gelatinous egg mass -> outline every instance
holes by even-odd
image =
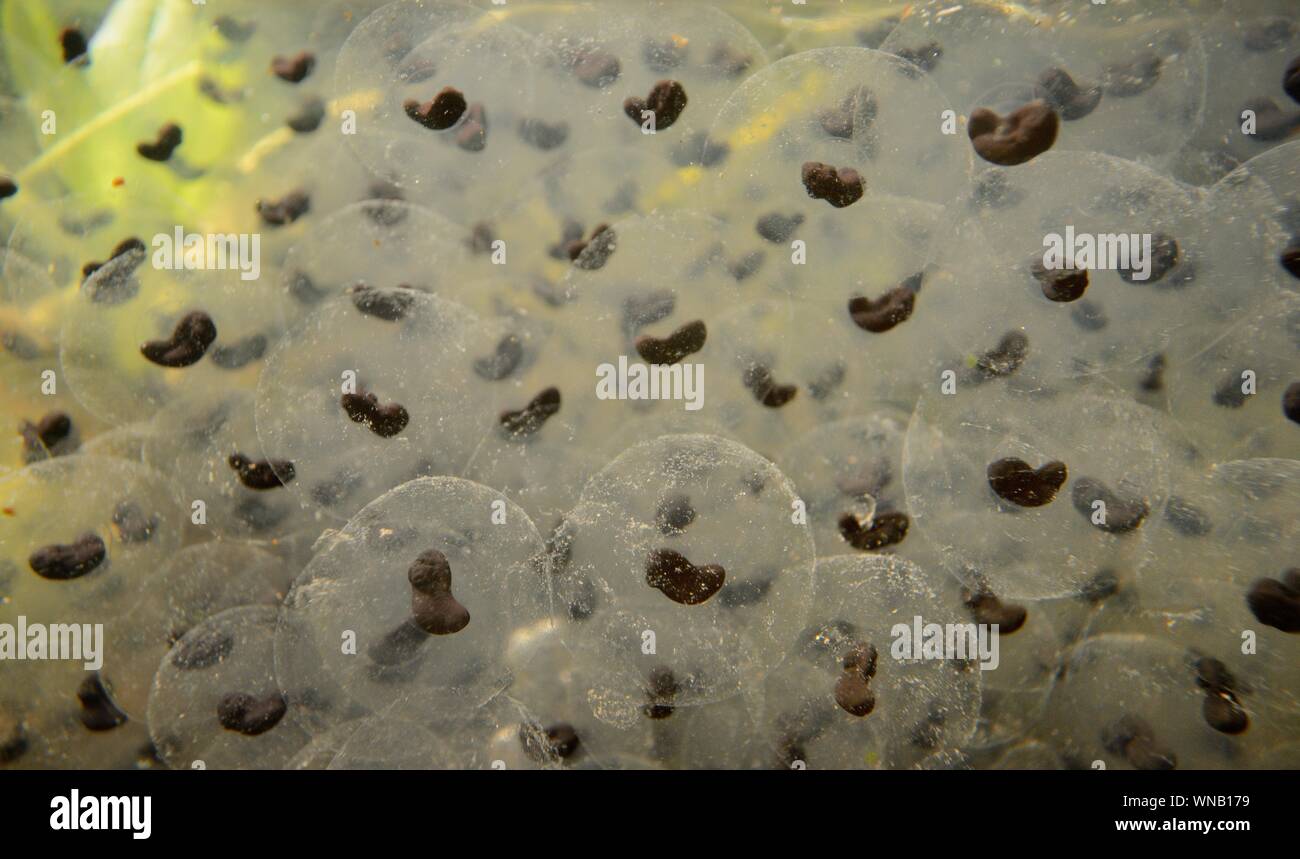
[[[1294,0],[796,0],[0,0],[0,769],[1239,769],[1296,766],[1300,716],[1300,24]],[[681,821],[682,811],[656,795],[656,820]]]

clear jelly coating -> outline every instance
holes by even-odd
[[[512,675],[506,656],[512,629],[550,618],[552,582],[541,537],[524,511],[497,491],[458,478],[421,478],[394,488],[365,507],[339,531],[326,536],[287,597],[276,637],[276,669],[290,701],[299,703],[312,723],[332,725],[357,712],[414,720],[465,716],[508,686]]]
[[[952,393],[924,394],[909,426],[904,451],[904,475],[909,512],[950,573],[1003,597],[1035,599],[1076,595],[1099,570],[1128,559],[1140,563],[1146,556],[1147,526],[1166,494],[1168,450],[1143,406],[1095,392],[1065,388],[1012,389],[1006,379],[979,384],[958,384]]]
[[[139,718],[145,717],[149,693],[160,662],[185,634],[211,616],[232,608],[251,605],[277,605],[283,595],[276,586],[281,560],[250,543],[219,539],[186,547],[176,552],[139,588],[134,605],[119,620],[104,627],[108,657],[104,671],[118,704],[128,713]]]
[[[933,584],[928,574],[916,565],[898,558],[841,556],[817,561],[814,605],[784,664],[769,676],[766,687],[768,736],[774,755],[785,767],[815,769],[895,768],[913,766],[946,749],[960,746],[974,732],[980,703],[981,675],[976,652],[963,659],[923,658],[923,640],[916,637],[918,627],[924,637],[926,625],[962,623],[958,605]]]
[[[1198,684],[1197,658],[1181,647],[1141,634],[1109,634],[1088,638],[1066,655],[1063,677],[1050,696],[1045,735],[1071,768],[1160,770],[1241,767],[1249,764],[1248,740],[1242,735],[1230,735],[1215,729],[1207,721],[1205,699],[1220,696]]]
[[[747,79],[722,106],[708,134],[713,146],[727,145],[731,154],[711,171],[703,190],[711,205],[740,206],[745,201],[787,206],[826,207],[827,201],[810,199],[802,178],[802,166],[810,161],[855,170],[860,180],[859,196],[886,193],[936,202],[945,202],[964,181],[970,168],[970,144],[959,134],[938,133],[952,104],[908,62],[882,52],[853,48],[823,48],[799,53],[779,60]]]
[[[480,439],[493,430],[495,391],[474,374],[473,362],[493,349],[476,316],[465,307],[406,284],[359,284],[319,306],[278,343],[258,384],[255,410],[257,431],[265,452],[292,464],[294,479],[284,485],[307,506],[344,520],[386,490],[417,477],[460,473]]]
[[[809,525],[796,523],[794,488],[776,466],[737,442],[706,435],[669,435],[631,447],[592,478],[564,524],[564,547],[557,569],[557,595],[570,614],[565,633],[596,706],[633,714],[642,708],[691,706],[723,699],[755,685],[782,658],[804,622],[811,594],[813,543]]]
[[[242,606],[222,611],[190,629],[162,658],[148,700],[149,733],[161,757],[172,768],[215,769],[282,768],[309,740],[292,703],[284,694],[276,678],[274,652],[277,610],[274,606]]]
[[[0,571],[0,617],[12,624],[20,614],[33,623],[75,623],[102,622],[121,617],[134,603],[136,591],[180,546],[183,509],[163,475],[143,465],[107,457],[72,455],[42,461],[0,477]]]

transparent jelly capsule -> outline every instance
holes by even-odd
[[[324,300],[338,296],[358,283],[404,284],[457,300],[474,295],[459,291],[459,280],[468,255],[467,238],[459,227],[425,206],[398,199],[378,198],[350,204],[328,215],[286,253],[280,280],[302,315]]]
[[[397,487],[366,506],[342,530],[319,543],[317,553],[287,596],[276,644],[278,673],[291,701],[299,701],[316,724],[331,725],[355,711],[423,721],[460,716],[479,707],[511,683],[506,653],[511,631],[549,618],[551,585],[541,538],[526,514],[498,491],[457,478],[422,478]]]
[[[503,491],[523,507],[540,527],[547,528],[575,504],[587,478],[603,464],[605,458],[592,446],[600,442],[592,425],[596,408],[618,409],[619,403],[592,403],[593,376],[578,369],[564,373],[564,364],[573,358],[565,342],[571,335],[554,322],[525,313],[511,313],[485,320],[487,351],[473,356],[474,384],[491,388],[503,407],[493,427],[481,439],[464,469],[463,476]],[[503,293],[519,284],[513,280],[479,282],[474,286]]]
[[[15,221],[6,241],[6,258],[13,258],[13,271],[6,262],[6,277],[20,274],[18,259],[25,260],[42,269],[55,288],[53,296],[58,300],[45,315],[48,322],[58,324],[73,293],[65,288],[73,284],[82,284],[96,271],[111,263],[115,263],[106,274],[121,273],[124,269],[138,267],[141,246],[147,253],[155,235],[172,237],[177,224],[187,225],[197,223],[193,210],[182,198],[160,198],[154,190],[123,186],[110,195],[101,193],[65,193],[43,205],[24,208]],[[24,285],[19,291],[21,295],[34,297],[38,291]]]
[[[543,67],[543,47],[533,36],[496,17],[441,3],[401,30],[394,25],[423,4],[402,2],[377,11],[353,31],[340,53],[334,82],[338,100],[356,112],[356,133],[347,137],[355,152],[373,171],[408,191],[413,199],[436,205],[448,218],[470,224],[502,205],[551,155],[527,144],[517,130],[532,117],[535,93]]]
[[[1147,556],[1147,523],[1166,495],[1168,451],[1147,408],[1102,389],[1083,390],[1047,387],[1018,390],[1002,380],[956,387],[954,394],[923,394],[907,432],[903,463],[908,509],[918,531],[939,554],[943,567],[962,581],[1004,598],[1042,599],[1077,594],[1100,569],[1126,561],[1140,565]]]
[[[1191,328],[1183,340],[1168,352],[1168,370],[1161,376],[1171,414],[1204,461],[1252,457],[1300,457],[1300,374],[1295,370],[1300,351],[1300,301],[1292,296],[1280,296],[1262,306],[1261,311],[1227,325],[1204,325]]]
[[[1300,508],[1300,464],[1296,460],[1261,458],[1220,463],[1198,474],[1194,473],[1174,483],[1158,516],[1153,515],[1151,539],[1152,563],[1140,573],[1139,584],[1145,587],[1149,578],[1160,593],[1173,589],[1181,577],[1189,575],[1188,571],[1201,571],[1197,577],[1207,577],[1245,589],[1261,578],[1277,579],[1284,574],[1297,547],[1296,513]]]
[[[1090,634],[1138,633],[1186,649],[1207,698],[1217,699],[1204,706],[1206,717],[1219,732],[1236,737],[1257,752],[1291,735],[1297,727],[1297,700],[1300,696],[1300,673],[1296,669],[1296,637],[1264,621],[1278,622],[1267,610],[1267,587],[1189,576],[1186,570],[1153,565],[1125,598],[1109,601],[1094,619]],[[1286,578],[1286,572],[1278,570],[1273,581]]]
[[[777,763],[764,734],[762,689],[754,689],[751,693],[734,696],[725,700],[684,709],[675,713],[672,718],[647,720],[652,739],[648,756],[666,767],[689,770],[739,770],[772,769]]]
[[[511,19],[534,32],[547,49],[545,79],[538,88],[536,110],[540,119],[562,123],[572,141],[582,146],[612,146],[653,151],[685,168],[726,158],[726,152],[708,147],[704,136],[722,104],[740,82],[766,64],[766,53],[747,29],[725,13],[708,5],[656,1],[646,4],[582,5],[561,16],[521,6]],[[676,178],[687,185],[694,181],[690,172],[683,172]]]
[[[105,625],[107,659],[104,672],[117,704],[131,716],[144,719],[149,693],[160,661],[190,629],[212,616],[230,608],[258,604],[275,606],[283,594],[276,589],[280,559],[248,543],[219,539],[182,548],[138,587],[131,610]]]
[[[915,67],[898,57],[859,48],[827,48],[801,52],[774,63],[747,79],[722,107],[708,137],[713,146],[727,145],[730,155],[707,174],[700,191],[710,211],[746,206],[851,208],[865,196],[883,194],[912,197],[936,203],[947,202],[965,182],[970,168],[970,144],[958,134],[946,135],[940,128],[951,106],[931,81],[915,74]],[[804,178],[807,165],[829,165],[834,175],[822,170]]]
[[[782,766],[815,769],[905,768],[965,742],[974,732],[980,704],[979,652],[966,652],[963,657],[922,649],[924,638],[915,641],[915,632],[935,623],[942,639],[944,624],[963,623],[957,605],[932,586],[924,570],[900,558],[843,556],[818,560],[812,611],[782,666],[768,677],[766,688],[769,739]]]
[[[178,398],[203,394],[211,396],[251,385],[285,326],[284,305],[268,282],[246,282],[237,271],[172,272],[146,264],[144,248],[136,248],[108,262],[86,280],[64,316],[60,358],[65,381],[88,410],[115,424],[141,420]]]
[[[506,655],[515,679],[506,693],[516,708],[491,738],[489,757],[502,762],[508,769],[530,769],[602,767],[623,754],[649,755],[652,740],[650,720],[638,719],[625,727],[599,719],[588,704],[587,689],[572,653],[562,641],[560,628],[549,621],[515,629]]]
[[[562,307],[567,297],[558,285],[597,227],[636,215],[645,215],[657,209],[677,208],[694,202],[693,186],[683,185],[679,176],[680,166],[642,147],[606,146],[558,151],[552,162],[527,181],[508,202],[474,227],[485,243],[479,250],[493,261],[503,257],[511,271],[523,270],[537,302],[546,307]],[[504,257],[494,256],[503,250]]]
[[[1283,289],[1295,292],[1300,274],[1300,180],[1300,169],[1295,165],[1300,151],[1300,141],[1293,141],[1254,157],[1216,184],[1211,190],[1211,202],[1252,224],[1261,217],[1268,219],[1267,226],[1255,228],[1254,241],[1246,247],[1254,252],[1246,259],[1256,266],[1256,277],[1266,283],[1280,282]]]
[[[845,209],[835,210],[809,198],[802,201],[761,200],[737,207],[710,209],[723,222],[730,265],[743,293],[752,300],[782,297],[817,303],[833,310],[842,326],[850,321],[845,305],[857,295],[874,299],[927,270],[945,213],[940,206],[904,197],[881,194],[867,197]],[[898,334],[873,345],[873,353],[889,345],[905,350]],[[915,310],[923,312],[925,303],[921,297]]]
[[[1060,753],[1064,762],[1072,768],[1167,770],[1242,767],[1249,761],[1248,745],[1242,738],[1220,732],[1209,725],[1203,712],[1208,691],[1198,685],[1195,661],[1183,648],[1143,635],[1115,634],[1086,639],[1066,655],[1063,676],[1053,689],[1040,737]]]
[[[956,8],[929,2],[918,4],[891,29],[887,37],[876,47],[914,64],[913,75],[929,77],[951,98],[956,108],[964,113],[983,105],[979,98],[1007,84],[1034,85],[1041,72],[1053,66],[1058,31],[1049,24],[1048,16],[1029,9],[979,1]]]
[[[143,447],[145,463],[172,474],[187,503],[192,529],[198,533],[256,539],[266,539],[287,535],[311,523],[311,515],[304,512],[292,485],[300,478],[297,463],[275,452],[267,453],[258,437],[255,420],[255,392],[247,389],[230,393],[222,398],[192,397],[174,402],[156,416]]]
[[[86,669],[89,663],[73,659],[46,659],[40,660],[6,660],[4,689],[0,691],[0,769],[124,769],[160,766],[143,719],[132,719],[117,705],[112,690],[98,671]],[[88,645],[92,639],[83,637],[82,641]]]
[[[434,770],[440,747],[439,738],[418,723],[379,716],[370,716],[345,722],[323,733],[318,734],[284,766],[291,770],[364,770],[371,769],[394,770]]]
[[[74,455],[43,461],[0,477],[0,593],[0,615],[9,619],[23,614],[31,623],[58,622],[96,623],[120,618],[133,604],[136,587],[147,578],[180,546],[182,509],[165,477],[144,466],[114,458]]]
[[[548,342],[550,379],[575,379],[575,396],[569,396],[560,417],[575,422],[575,431],[591,445],[598,445],[611,457],[623,448],[608,449],[615,436],[624,445],[650,437],[638,429],[660,418],[690,429],[700,429],[710,409],[698,369],[715,323],[740,299],[736,280],[728,269],[726,251],[715,235],[715,221],[692,210],[632,217],[612,223],[587,241],[557,287],[566,300],[555,314],[555,326]],[[640,387],[633,389],[632,365],[639,365]]]
[[[1042,601],[1005,601],[966,587],[960,595],[970,619],[978,623],[998,622],[999,626],[999,651],[997,668],[981,672],[982,692],[979,722],[967,748],[986,748],[1002,746],[1030,735],[1037,726],[1046,707],[1048,695],[1056,679],[1064,648],[1061,632],[1055,625],[1052,610]]]
[[[675,709],[721,700],[756,685],[782,657],[802,625],[809,604],[813,545],[808,524],[795,524],[794,488],[773,464],[737,442],[706,435],[669,435],[631,447],[588,481],[579,504],[565,519],[565,551],[557,562],[557,597],[571,608],[564,634],[574,653],[594,707],[617,721],[669,717]]]
[[[95,456],[117,457],[135,462],[144,463],[144,449],[150,433],[150,423],[145,421],[119,426],[97,434],[85,442],[80,449],[82,453]]]
[[[275,677],[273,653],[277,612],[273,606],[241,606],[224,611],[191,628],[162,658],[148,700],[148,721],[151,736],[162,759],[173,769],[282,768],[310,739]]]
[[[15,250],[9,249],[0,254],[0,353],[0,367],[8,368],[11,362],[16,363],[53,359],[57,352],[59,330],[60,294],[53,279],[32,260]]]
[[[1112,4],[1053,12],[981,2],[956,8],[936,1],[915,9],[891,33],[881,49],[909,58],[949,96],[960,111],[992,106],[981,102],[1006,84],[1034,90],[1031,96],[1045,100],[1061,117],[1057,148],[1105,152],[1128,157],[1160,155],[1173,152],[1196,131],[1203,108],[1207,65],[1198,28],[1188,15],[1187,4],[1175,2],[1151,8]]]
[[[492,428],[495,391],[473,373],[473,360],[492,351],[485,330],[468,308],[409,287],[357,283],[348,292],[322,304],[283,338],[268,358],[268,365],[259,382],[256,406],[257,430],[264,450],[293,464],[295,477],[287,486],[307,507],[320,509],[344,519],[381,493],[417,476],[459,473],[482,437]]]
[[[710,343],[700,352],[699,359],[707,372],[707,391],[702,412],[725,427],[730,435],[764,453],[774,451],[813,428],[859,410],[855,396],[864,375],[851,356],[858,342],[846,325],[835,325],[841,315],[830,307],[780,299],[749,302],[716,318]],[[802,332],[820,332],[812,344],[802,340]]]
[[[974,207],[936,260],[935,282],[950,288],[936,290],[927,298],[945,318],[963,317],[963,325],[942,332],[944,368],[964,372],[953,360],[977,362],[985,351],[999,351],[1001,338],[1016,329],[1027,341],[1003,372],[1009,374],[1022,364],[1045,375],[1066,376],[1139,366],[1166,347],[1179,329],[1197,320],[1219,322],[1254,306],[1274,293],[1249,251],[1263,222],[1241,210],[1221,228],[1201,195],[1135,163],[1099,154],[1050,152],[1025,165],[998,174],[997,204]]]
[[[991,769],[1024,770],[1055,770],[1064,768],[1058,754],[1049,746],[1035,740],[1029,740],[1010,747],[991,764]]]
[[[1289,64],[1300,51],[1300,33],[1290,4],[1276,0],[1268,0],[1244,7],[1226,4],[1220,13],[1204,23],[1202,31],[1209,71],[1204,122],[1195,139],[1213,158],[1230,166],[1284,144],[1300,121],[1300,109],[1284,87]],[[1245,114],[1253,111],[1253,121]]]
[[[910,414],[884,405],[870,404],[868,413],[823,424],[797,439],[778,456],[777,461],[786,473],[793,475],[817,543],[819,557],[862,552],[906,553],[911,520],[903,487],[903,444]]]

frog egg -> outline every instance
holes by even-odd
[[[845,358],[858,346],[848,326],[835,325],[842,314],[820,305],[778,299],[750,302],[721,314],[713,321],[709,339],[695,358],[705,372],[702,412],[725,428],[726,434],[762,452],[773,451],[822,424],[858,410],[855,393],[860,387],[861,369]],[[790,336],[789,332],[822,331],[814,345]]]
[[[557,288],[567,301],[556,313],[556,326],[549,342],[553,378],[582,380],[586,391],[567,403],[589,444],[605,446],[617,434],[626,445],[634,442],[622,435],[660,418],[677,422],[679,427],[699,428],[710,415],[707,394],[702,408],[689,408],[700,402],[697,367],[711,336],[710,327],[740,299],[736,281],[727,268],[727,253],[714,236],[715,221],[692,211],[629,217],[604,229],[583,248]],[[654,396],[648,368],[652,365],[683,365],[681,370],[668,369],[670,390]],[[643,390],[632,389],[631,365],[641,365],[645,373]],[[628,368],[627,387],[617,385],[624,363]],[[655,379],[663,375],[655,368]]]
[[[704,5],[655,0],[645,5],[583,4],[561,16],[522,6],[511,20],[536,33],[548,51],[543,83],[538,89],[536,109],[541,118],[564,122],[570,139],[581,146],[616,146],[630,150],[651,150],[687,168],[727,157],[725,152],[707,147],[704,137],[723,102],[743,80],[767,64],[764,50],[748,30],[724,12]]]
[[[511,635],[506,659],[515,680],[505,694],[515,709],[491,737],[489,757],[502,762],[509,769],[603,768],[624,754],[650,755],[652,744],[652,720],[635,719],[625,728],[597,718],[587,701],[587,689],[572,652],[564,645],[559,627],[548,620],[517,629]]]
[[[515,314],[485,319],[486,341],[496,345],[474,358],[474,384],[488,386],[506,408],[503,414],[525,409],[551,391],[558,391],[556,410],[542,421],[504,424],[500,416],[494,429],[483,436],[466,465],[463,476],[501,490],[519,503],[534,521],[547,528],[576,504],[584,482],[606,461],[590,446],[598,440],[589,426],[595,408],[590,404],[593,379],[588,372],[563,373],[563,362],[570,360],[552,323],[526,314]],[[509,288],[517,284],[513,281],[476,282],[481,289]],[[596,405],[616,408],[621,404],[603,403]]]
[[[823,304],[834,310],[841,326],[847,326],[851,318],[845,307],[856,294],[874,299],[927,269],[943,218],[942,207],[908,198],[881,194],[868,197],[845,209],[835,210],[815,200],[748,204],[730,211],[718,209],[714,212],[722,223],[733,270],[744,294],[754,300],[781,297]],[[876,349],[900,338],[861,338],[876,339],[884,342],[870,344]],[[916,312],[919,317],[926,307],[924,298],[917,300]]]
[[[1108,634],[1086,639],[1066,656],[1063,675],[1052,691],[1040,737],[1058,751],[1069,768],[1145,769],[1150,770],[1224,768],[1240,768],[1249,762],[1248,741],[1217,731],[1208,724],[1204,712],[1207,690],[1198,685],[1195,661],[1183,648],[1144,635]]]
[[[1261,458],[1220,463],[1199,474],[1187,475],[1172,486],[1163,509],[1153,519],[1150,537],[1153,563],[1140,574],[1139,583],[1144,589],[1150,579],[1156,588],[1172,588],[1190,570],[1213,571],[1214,580],[1230,582],[1243,592],[1260,578],[1278,579],[1285,571],[1300,544],[1300,533],[1296,526],[1296,513],[1300,508],[1300,465],[1294,460]]]
[[[903,449],[910,413],[882,404],[870,404],[868,413],[823,424],[798,438],[776,458],[779,466],[794,478],[816,540],[818,557],[865,552],[906,553],[911,520],[903,487]]]
[[[162,759],[173,769],[238,769],[283,767],[310,739],[301,727],[292,703],[281,690],[275,676],[273,654],[277,609],[271,606],[241,606],[218,613],[190,629],[162,658],[148,700],[148,721],[151,736]]]
[[[1205,44],[1209,72],[1204,123],[1196,140],[1228,163],[1245,161],[1284,143],[1295,126],[1296,105],[1283,88],[1286,66],[1300,49],[1300,30],[1295,26],[1293,6],[1280,0],[1266,0],[1244,7],[1228,4],[1216,17],[1204,23],[1202,37]],[[1253,110],[1256,116],[1254,133],[1244,133],[1244,110]]]
[[[1056,36],[1043,15],[1024,9],[978,0],[955,9],[928,2],[917,4],[890,29],[887,37],[874,47],[913,63],[912,76],[929,76],[954,103],[954,107],[966,114],[976,107],[993,107],[979,100],[980,96],[1008,84],[1034,86],[1042,72],[1055,65]]]
[[[74,283],[84,284],[94,272],[104,270],[114,284],[124,281],[127,268],[133,273],[148,260],[156,236],[163,235],[172,240],[178,223],[189,233],[200,220],[191,206],[168,189],[162,190],[132,185],[114,189],[112,194],[91,192],[65,193],[43,205],[24,208],[15,219],[6,242],[6,256],[25,259],[40,268],[58,291],[53,296],[64,302],[70,297],[62,289]],[[44,316],[50,323],[59,321],[66,310],[61,304],[53,304]],[[35,297],[40,291],[26,284],[18,291],[24,296]],[[19,273],[6,270],[7,278]]]
[[[1060,376],[1137,366],[1165,348],[1178,329],[1196,320],[1221,321],[1257,304],[1273,293],[1243,246],[1261,222],[1258,216],[1232,219],[1223,236],[1201,196],[1139,165],[1101,154],[1046,153],[1031,163],[1002,173],[1001,204],[976,210],[960,227],[938,266],[957,286],[934,297],[947,304],[943,312],[968,318],[965,335],[949,335],[975,354],[994,347],[1004,333],[1017,327],[1029,340],[1022,361],[1044,366],[1042,372]],[[1124,256],[1122,242],[1142,250],[1141,258]],[[1066,268],[1077,261],[1086,271]]]
[[[281,136],[278,130],[272,145],[252,148],[240,161],[227,208],[222,211],[228,232],[238,231],[260,235],[263,269],[277,274],[290,249],[308,237],[322,217],[352,204],[377,198],[396,199],[401,195],[386,175],[372,171],[349,147],[339,142],[334,134],[327,132],[310,135],[304,140],[298,135]]]
[[[534,118],[535,92],[543,68],[542,47],[531,35],[487,15],[465,21],[432,15],[421,25],[401,35],[386,32],[391,17],[381,10],[353,31],[340,54],[335,83],[338,100],[357,112],[357,132],[347,137],[358,157],[377,174],[387,177],[421,201],[437,198],[450,218],[469,224],[494,211],[549,160],[550,154],[527,144],[518,130]],[[374,40],[395,38],[401,41],[385,48]]]
[[[558,560],[557,596],[571,607],[564,631],[597,714],[623,724],[641,714],[650,718],[670,717],[673,710],[722,700],[756,684],[782,657],[805,620],[813,555],[812,537],[807,524],[794,524],[794,488],[774,465],[740,444],[714,435],[669,435],[631,447],[590,479],[576,508],[566,518],[565,550]]]
[[[1221,728],[1257,752],[1294,734],[1297,727],[1298,680],[1295,636],[1262,622],[1251,612],[1250,588],[1231,582],[1189,577],[1186,566],[1179,570],[1165,569],[1159,579],[1149,570],[1136,587],[1125,594],[1125,599],[1109,601],[1095,618],[1090,634],[1137,633],[1184,648],[1197,663],[1210,693],[1226,698],[1247,718],[1223,713],[1212,714]]]
[[[968,745],[970,749],[999,747],[1027,736],[1036,728],[1046,707],[1049,693],[1056,679],[1064,648],[1061,631],[1056,628],[1048,601],[998,601],[995,612],[987,614],[984,602],[971,604],[970,597],[974,596],[969,589],[960,594],[966,600],[971,619],[979,622],[996,619],[1004,623],[999,630],[999,663],[996,668],[981,672],[982,694],[979,723]],[[1008,618],[1015,625],[1017,615],[1023,619],[1016,628],[1006,626]]]
[[[277,671],[291,701],[299,702],[315,724],[331,725],[353,711],[420,720],[464,714],[482,705],[508,685],[512,676],[504,658],[511,630],[545,620],[550,614],[550,583],[541,539],[525,512],[498,492],[458,478],[422,478],[400,486],[367,505],[341,531],[319,542],[316,554],[287,597],[277,638]]]
[[[350,33],[362,20],[385,4],[382,0],[328,0],[314,5],[305,16],[302,10],[287,7],[267,8],[252,0],[236,0],[214,8],[197,7],[194,12],[210,30],[200,49],[208,60],[221,72],[229,73],[235,80],[226,81],[238,102],[263,111],[290,96],[315,96],[328,91],[339,49]],[[310,62],[296,69],[294,61],[301,50],[310,56]]]
[[[917,765],[940,751],[962,745],[974,732],[980,705],[981,675],[973,653],[969,661],[949,658],[919,658],[921,641],[915,642],[915,652],[908,645],[914,625],[962,623],[958,607],[933,586],[925,572],[907,560],[883,556],[840,556],[817,560],[814,607],[782,666],[769,675],[766,686],[769,738],[782,766],[815,769],[903,768]]]
[[[106,622],[125,613],[134,599],[134,588],[179,547],[182,509],[166,479],[151,469],[119,459],[74,455],[39,462],[0,477],[0,595],[0,617],[26,616],[29,622]]]
[[[1188,331],[1181,348],[1169,351],[1166,389],[1170,413],[1181,423],[1181,430],[1205,460],[1213,461],[1231,458],[1300,456],[1300,423],[1288,415],[1288,409],[1300,416],[1296,405],[1289,405],[1289,391],[1300,378],[1295,369],[1300,350],[1300,300],[1293,296],[1282,296],[1264,305],[1261,311],[1227,326],[1202,325]]]
[[[99,671],[86,670],[82,661],[6,661],[4,690],[0,690],[0,769],[113,769],[150,768],[159,765],[144,721],[132,719],[118,707]]]
[[[350,204],[329,214],[287,252],[281,273],[281,282],[302,314],[326,299],[335,297],[357,283],[390,285],[403,284],[458,300],[473,294],[458,290],[458,276],[468,257],[467,239],[459,227],[425,206],[397,199],[374,199]]]
[[[294,461],[264,450],[256,432],[254,393],[247,390],[234,392],[217,400],[206,397],[177,400],[156,416],[144,448],[145,463],[173,474],[189,508],[191,525],[201,534],[266,539],[289,534],[311,522],[310,514],[304,513],[298,500],[288,487],[301,476]]]
[[[202,393],[213,395],[251,385],[285,326],[284,307],[269,284],[245,282],[237,271],[172,272],[143,266],[143,251],[128,251],[92,274],[68,308],[64,318],[60,357],[64,379],[87,409],[116,424],[141,419],[178,398]]]
[[[1157,10],[1136,10],[1133,6],[1090,7],[1074,15],[1058,15],[988,3],[966,4],[954,14],[943,3],[929,2],[904,19],[881,47],[911,57],[963,111],[980,105],[970,100],[999,84],[1011,83],[1037,86],[1062,119],[1056,148],[1105,152],[1126,157],[1155,156],[1173,152],[1197,130],[1204,104],[1206,60],[1199,33],[1187,18],[1185,4],[1173,4]],[[1069,74],[1068,82],[1052,72]]]
[[[567,299],[559,284],[574,263],[569,254],[600,225],[694,201],[694,187],[687,178],[690,171],[644,148],[612,146],[558,151],[553,161],[526,184],[516,196],[474,228],[489,245],[482,252],[491,253],[491,242],[504,240],[508,266],[525,272],[535,300],[545,307],[561,308]]]
[[[283,594],[276,589],[280,559],[247,543],[220,539],[180,549],[138,589],[132,609],[105,626],[107,660],[103,674],[117,704],[132,717],[144,718],[153,678],[163,657],[189,630],[208,618],[228,609],[257,604],[276,606]]]
[[[459,473],[482,437],[493,427],[495,392],[474,375],[473,362],[494,348],[476,317],[463,306],[411,288],[359,284],[348,293],[323,303],[278,343],[259,382],[255,414],[263,451],[292,463],[295,477],[287,486],[306,507],[323,509],[328,515],[344,519],[380,493],[420,475]]]
[[[1089,390],[1045,387],[1014,392],[1002,379],[979,385],[956,386],[953,394],[923,394],[904,441],[903,476],[909,511],[919,532],[941,556],[943,568],[963,581],[1004,598],[1044,599],[1078,593],[1099,570],[1122,561],[1139,564],[1147,558],[1147,519],[1165,498],[1168,452],[1146,408],[1096,388]]]
[[[940,203],[948,201],[970,173],[971,147],[960,135],[941,134],[940,125],[950,105],[932,82],[916,74],[914,66],[891,55],[859,48],[825,48],[800,53],[775,62],[747,79],[722,107],[708,137],[713,146],[727,145],[730,155],[708,174],[701,192],[711,207],[736,209],[757,204],[782,210],[810,205],[810,193],[803,178],[804,164],[826,164],[838,171],[853,170],[857,176],[837,172],[825,200],[842,211],[863,195],[890,194]]]
[[[285,769],[293,770],[433,770],[440,747],[439,738],[418,723],[381,716],[371,716],[345,722],[317,735],[286,764]]]

